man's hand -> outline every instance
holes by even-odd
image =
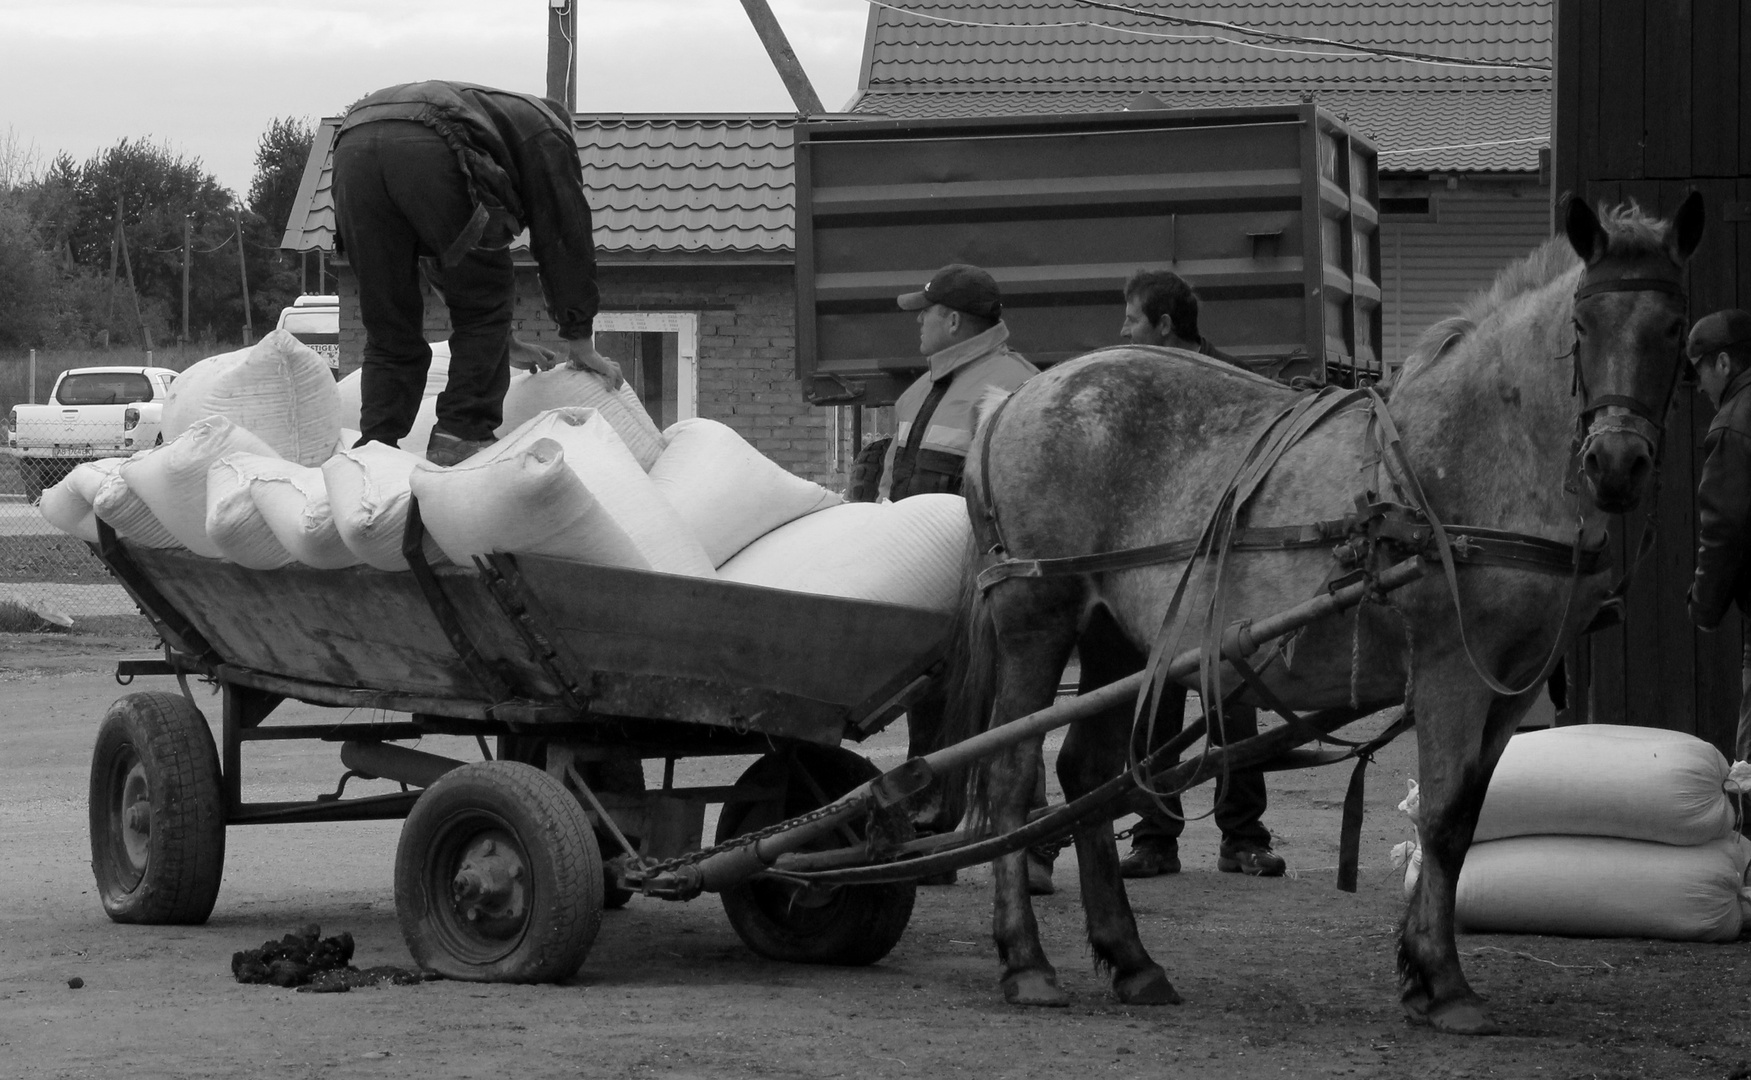
[[[579,338],[568,343],[568,362],[571,367],[578,370],[589,370],[601,375],[609,382],[611,388],[617,390],[623,385],[624,379],[620,366],[614,361],[600,354],[594,349],[592,340],[585,338]]]
[[[509,362],[512,367],[528,370],[545,371],[557,366],[564,358],[557,352],[544,346],[520,340],[513,335],[509,343]]]

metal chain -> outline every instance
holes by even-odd
[[[709,848],[658,862],[640,861],[639,869],[648,873],[659,873],[698,863],[714,855],[725,853],[842,813],[845,808],[844,804],[830,803],[825,806],[796,817],[779,821],[762,829],[732,837]],[[865,796],[860,802],[859,809],[874,811],[873,797]]]

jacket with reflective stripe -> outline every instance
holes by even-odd
[[[909,440],[914,419],[937,381],[950,380],[948,390],[927,422],[920,449],[964,458],[970,448],[973,405],[992,387],[1011,392],[1039,370],[1018,353],[1011,351],[1006,344],[1010,332],[1001,320],[988,330],[930,356],[929,370],[902,393],[895,404],[896,431],[887,453],[879,489],[879,498],[889,498],[896,457]]]

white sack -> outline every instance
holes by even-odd
[[[304,467],[280,458],[239,453],[226,456],[213,463],[208,471],[206,525],[207,537],[225,559],[251,569],[266,570],[278,568],[293,561],[293,556],[277,538],[259,511],[251,492],[251,483],[258,476],[285,476]]]
[[[62,531],[93,544],[99,543],[94,505],[97,492],[104,480],[115,474],[124,458],[116,457],[78,464],[61,482],[43,492],[37,507],[43,518]]]
[[[373,443],[333,456],[321,466],[335,526],[345,546],[363,563],[382,570],[401,571],[410,568],[401,550],[408,509],[410,474],[423,461],[418,456],[380,443]],[[446,561],[428,535],[424,548],[427,560],[436,564]]]
[[[1456,918],[1461,931],[1553,934],[1596,937],[1649,937],[1687,941],[1730,941],[1736,939],[1751,912],[1751,901],[1743,890],[1751,844],[1734,833],[1707,844],[1686,846],[1592,836],[1523,836],[1476,844],[1470,848],[1458,883]]]
[[[249,348],[204,359],[177,377],[165,401],[162,416],[163,438],[168,443],[206,417],[222,416],[261,439],[279,456],[304,465],[317,466],[333,452],[341,428],[339,399],[328,362],[285,330],[275,330]]]
[[[416,468],[410,482],[432,536],[450,559],[466,566],[469,556],[490,552],[538,552],[590,562],[696,576],[713,576],[712,562],[627,449],[610,423],[595,409],[565,407],[540,414],[470,460],[448,469],[425,464]],[[575,492],[552,472],[562,466],[579,482]],[[502,494],[491,490],[500,477],[509,485]],[[539,504],[542,497],[562,500],[554,508]]]
[[[433,353],[420,403],[408,435],[399,440],[399,447],[423,459],[431,432],[436,422],[436,399],[447,384],[450,358],[448,341],[431,342]],[[350,373],[336,383],[339,406],[339,422],[343,431],[353,431],[352,438],[343,441],[342,450],[350,448],[357,440],[361,422],[362,367]]]
[[[139,545],[154,548],[176,548],[185,546],[159,520],[141,497],[131,489],[119,470],[100,483],[93,505],[94,513],[121,536]]]
[[[283,476],[258,476],[251,480],[250,493],[259,512],[276,539],[298,563],[320,569],[339,569],[359,565],[364,561],[349,549],[342,538],[332,512],[323,472],[319,469],[299,467],[296,473]]]
[[[1712,745],[1689,734],[1645,727],[1595,724],[1560,727],[1513,736],[1492,778],[1477,824],[1474,843],[1517,835],[1554,834],[1598,835],[1682,845],[1706,843],[1734,831],[1733,809],[1723,789],[1730,765]]]
[[[130,489],[142,499],[160,523],[175,537],[179,544],[205,557],[222,558],[221,550],[208,539],[206,528],[208,470],[215,461],[232,453],[249,453],[271,458],[278,456],[272,447],[225,417],[217,414],[198,421],[163,445],[135,455],[124,462],[117,472]]]
[[[719,569],[720,578],[774,588],[877,601],[946,612],[955,609],[970,526],[963,497],[957,495],[925,494],[890,503],[844,503],[795,520],[754,541]]]
[[[662,432],[666,445],[649,473],[654,484],[704,548],[715,567],[723,564],[753,540],[800,517],[843,502],[837,494],[813,482],[797,477],[760,453],[729,426],[706,418],[682,420]]]
[[[497,433],[502,439],[540,413],[561,407],[584,407],[598,410],[614,429],[643,470],[650,471],[664,448],[663,437],[629,383],[623,383],[619,390],[610,390],[603,376],[562,364],[546,372],[537,372],[513,381],[505,397],[502,424]]]

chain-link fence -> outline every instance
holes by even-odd
[[[69,466],[64,463],[26,459],[6,454],[0,457],[0,602],[9,600],[33,609],[63,614],[75,620],[136,614],[133,603],[85,542],[64,533],[43,519],[34,501],[42,489],[59,481]]]

